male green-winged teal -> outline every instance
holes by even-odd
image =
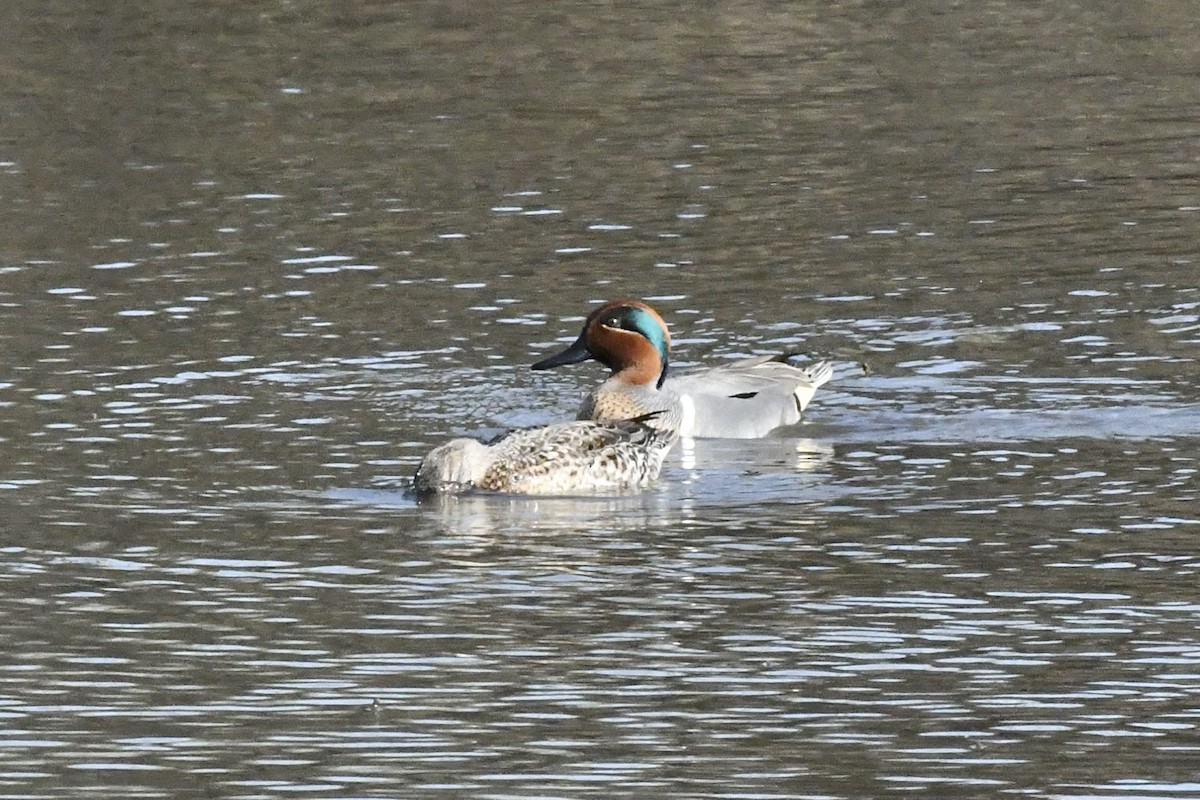
[[[817,389],[832,377],[832,365],[826,361],[804,368],[787,363],[787,355],[760,357],[668,375],[670,334],[661,316],[647,304],[634,300],[613,300],[589,313],[578,339],[565,350],[531,365],[537,371],[594,358],[612,371],[608,379],[585,397],[578,418],[602,420],[629,418],[653,412],[664,412],[651,424],[676,430],[683,437],[710,438],[759,438],[780,427],[796,424]]]

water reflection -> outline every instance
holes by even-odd
[[[1172,587],[1200,567],[1194,557],[1171,561],[1120,553],[1121,543],[1087,530],[1073,535],[1040,512],[1008,508],[989,534],[966,521],[959,535],[926,531],[928,515],[892,514],[888,526],[871,526],[872,512],[809,508],[789,536],[777,516],[699,511],[684,524],[657,524],[638,503],[566,504],[550,525],[512,499],[475,498],[459,507],[462,514],[512,515],[523,524],[474,532],[457,522],[449,539],[431,510],[351,513],[329,518],[318,541],[309,522],[281,517],[260,544],[235,555],[205,555],[218,543],[201,538],[187,548],[137,546],[78,556],[12,550],[2,579],[10,599],[34,581],[54,592],[53,606],[29,605],[6,635],[46,643],[25,650],[10,678],[6,715],[25,731],[10,742],[35,772],[47,759],[163,792],[171,785],[122,768],[135,761],[151,772],[199,768],[230,795],[272,789],[343,793],[356,776],[382,776],[397,762],[424,785],[471,790],[608,792],[671,782],[676,770],[720,770],[763,790],[791,774],[835,790],[852,764],[871,759],[879,781],[934,788],[946,781],[1014,787],[1009,766],[1034,762],[1047,744],[1100,754],[1116,739],[1126,754],[1194,732],[1195,721],[1179,710],[1196,699],[1195,604],[1176,603]],[[57,717],[102,722],[117,734],[103,740],[51,733]],[[101,648],[81,648],[94,624],[107,633]],[[992,451],[980,457],[1030,458],[1038,454]],[[1140,571],[1137,588],[1117,575]],[[929,469],[933,461],[910,459],[909,468]],[[1096,590],[1093,572],[1114,589]]]
[[[629,495],[601,497],[545,497],[481,493],[469,493],[417,499],[411,492],[339,490],[328,493],[327,497],[377,506],[416,510],[437,521],[443,529],[465,539],[475,539],[487,543],[496,537],[552,535],[565,529],[580,529],[617,534],[623,531],[658,527],[681,521],[680,509],[663,489],[653,489]]]

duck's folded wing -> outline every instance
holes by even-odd
[[[796,424],[819,386],[828,380],[833,370],[826,361],[805,369],[785,363],[775,358],[768,357],[744,360],[723,366],[684,373],[668,378],[668,389],[679,395],[684,406],[691,405],[695,412],[689,435],[698,437],[741,438],[758,438],[778,427]]]

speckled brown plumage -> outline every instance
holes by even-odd
[[[646,417],[613,421],[577,421],[514,431],[486,444],[472,439],[455,439],[431,451],[423,461],[414,479],[418,492],[455,492],[473,488],[491,491],[527,494],[586,494],[628,490],[642,487],[657,478],[665,455],[676,438],[674,430],[654,428]]]

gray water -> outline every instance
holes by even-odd
[[[105,5],[15,0],[0,10],[8,44],[0,51],[0,409],[0,798],[703,798],[1022,797],[1084,800],[1200,798],[1200,614],[1198,546],[1200,126],[1200,22],[1189,3],[640,4],[444,2]],[[467,497],[418,505],[404,488],[421,455],[442,440],[571,417],[580,390],[602,378],[595,364],[536,374],[527,365],[571,340],[594,303],[624,294],[648,299],[672,324],[678,366],[788,350],[839,364],[799,431],[759,442],[701,442],[673,453],[657,486],[624,499]]]

